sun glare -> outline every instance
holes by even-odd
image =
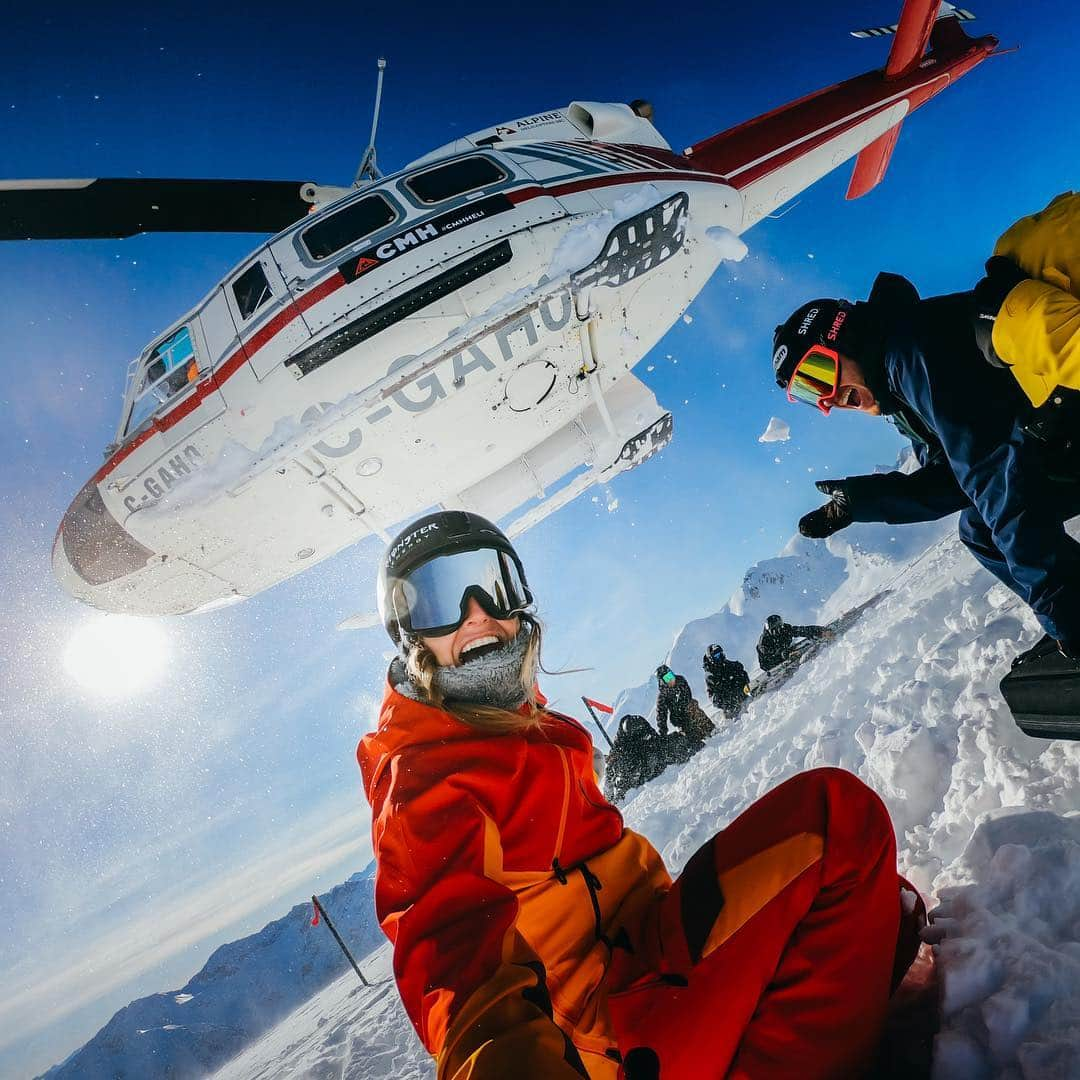
[[[120,697],[144,691],[158,682],[164,673],[168,656],[167,636],[158,623],[150,619],[118,615],[101,615],[79,625],[72,633],[65,648],[63,662],[66,672],[83,689],[103,696]]]

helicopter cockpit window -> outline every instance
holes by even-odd
[[[232,287],[240,315],[245,320],[273,296],[263,268],[260,262],[256,262],[239,276],[233,283]]]
[[[406,180],[405,185],[420,201],[429,204],[440,202],[506,180],[508,174],[489,157],[475,156],[451,162],[434,168]]]
[[[199,371],[190,329],[185,325],[156,346],[144,362],[137,379],[136,395],[127,426],[129,432],[137,428],[166,402],[176,394],[198,379]]]
[[[313,259],[324,259],[393,222],[398,213],[385,197],[376,193],[357,201],[326,218],[318,221],[302,232],[302,241]]]

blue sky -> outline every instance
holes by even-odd
[[[240,606],[214,615],[157,623],[160,675],[147,689],[112,698],[79,687],[62,664],[69,638],[98,617],[60,592],[48,559],[56,523],[114,434],[126,362],[255,245],[247,237],[150,236],[114,241],[0,246],[0,451],[0,631],[7,660],[0,696],[5,752],[0,758],[0,981],[0,1076],[28,1074],[64,1057],[133,996],[182,985],[213,949],[362,867],[369,855],[368,820],[352,752],[380,697],[387,642],[380,631],[337,633],[340,619],[371,608],[377,544],[363,544]],[[0,173],[14,177],[162,175],[287,177],[348,184],[367,140],[375,56],[389,56],[378,160],[389,170],[462,133],[574,100],[653,100],[659,128],[677,149],[824,84],[883,64],[886,44],[850,39],[848,29],[895,19],[897,2],[838,3],[773,5],[721,12],[719,4],[664,10],[623,3],[525,9],[492,5],[422,7],[334,7],[186,5],[182,12],[51,6],[49,15],[7,15],[0,53]],[[1002,228],[1077,182],[1078,128],[1068,86],[1080,17],[1063,9],[986,0],[973,27],[1022,50],[985,64],[908,121],[885,184],[855,204],[843,201],[850,166],[827,178],[783,215],[748,232],[749,258],[720,272],[637,372],[676,415],[675,442],[658,459],[553,517],[519,543],[548,628],[548,665],[591,668],[544,687],[568,711],[582,692],[605,700],[649,674],[684,621],[722,606],[750,564],[775,553],[818,499],[811,481],[892,461],[901,443],[884,424],[788,406],[769,376],[771,327],[813,295],[864,297],[879,268],[907,273],[925,294],[969,287]],[[791,422],[789,444],[756,442],[772,414]]]

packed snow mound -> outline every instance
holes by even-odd
[[[63,1062],[43,1075],[51,1080],[146,1080],[159,1076],[175,1080],[205,1076],[346,970],[357,979],[326,927],[311,927],[311,903],[298,905],[257,933],[217,948],[204,966],[182,989],[138,999],[117,1012],[101,1031]],[[358,959],[384,940],[373,911],[374,862],[320,898]]]
[[[943,1027],[935,1046],[934,1080],[962,1077],[1020,1076],[1033,1078],[1080,1077],[1080,816],[1065,818],[1042,811],[993,819],[979,826],[958,865],[941,879],[954,876],[972,883],[943,888],[932,931],[944,970]]]

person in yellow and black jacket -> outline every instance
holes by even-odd
[[[776,330],[773,343],[773,375],[791,400],[813,405],[826,416],[834,409],[894,418],[927,446],[926,461],[943,461],[962,496],[959,536],[977,560],[1030,605],[1041,626],[1080,673],[1080,548],[1063,527],[1080,509],[1080,391],[1060,390],[1040,409],[1035,409],[1011,374],[987,364],[973,331],[971,292],[921,299],[913,284],[898,275],[879,273],[867,301],[853,304],[843,299],[817,299],[802,305]]]
[[[1000,237],[986,266],[986,275],[974,289],[973,323],[979,347],[990,364],[1007,367],[1034,407],[1045,405],[1058,387],[1080,391],[1080,194],[1068,191],[1056,197],[1043,211],[1020,219]]]

